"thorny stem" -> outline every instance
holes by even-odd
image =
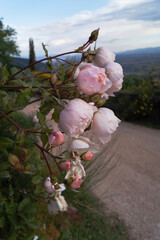
[[[36,143],[35,144],[40,150],[46,162],[48,168],[51,176],[53,176],[53,173],[50,167],[47,159],[44,153],[44,149],[39,145]],[[48,152],[47,151],[47,153],[48,153]]]
[[[3,116],[11,123],[19,130],[24,131],[25,134],[30,133],[41,133],[41,134],[44,132],[39,132],[30,130],[26,130],[24,129],[11,119],[4,113],[0,110],[0,114]],[[45,160],[51,175],[53,175],[52,171],[50,167],[47,159],[44,153],[44,149],[36,143],[34,144],[39,148],[42,153],[43,156]],[[55,161],[57,165],[58,165],[56,161]],[[47,150],[46,152],[48,153]]]
[[[56,55],[57,56],[49,57],[45,58],[40,60],[28,65],[28,66],[25,67],[16,72],[15,74],[10,77],[6,83],[7,84],[17,75],[26,69],[29,68],[34,65],[44,61],[49,60],[60,57],[61,56],[67,55],[70,54],[76,53],[76,51],[71,51],[69,52],[68,52]]]
[[[0,110],[0,114],[5,118],[19,130],[21,131],[25,131],[24,130],[20,125],[15,122],[4,113]]]

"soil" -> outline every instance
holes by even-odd
[[[129,233],[132,238],[136,240],[160,240],[160,130],[151,129],[125,122],[122,122],[114,135],[116,142],[109,153],[111,154],[116,151],[115,159],[120,156],[120,160],[116,166],[112,170],[99,184],[94,186],[93,191],[103,202],[105,206],[106,214],[117,214],[121,220],[123,220],[128,228]],[[38,109],[39,103],[35,103],[25,108],[24,112],[29,115],[34,115]],[[107,154],[106,159],[109,158]],[[100,158],[99,163],[100,165]]]

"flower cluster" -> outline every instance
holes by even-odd
[[[120,121],[115,115],[113,111],[104,107],[98,107],[94,101],[94,96],[98,96],[102,101],[106,100],[110,96],[114,96],[114,92],[115,92],[121,89],[123,80],[123,71],[121,65],[115,62],[115,54],[108,49],[102,47],[97,49],[91,62],[81,62],[75,70],[74,73],[73,78],[76,84],[80,97],[67,100],[63,109],[60,113],[58,123],[59,131],[52,132],[48,141],[51,146],[58,146],[62,144],[64,140],[63,133],[71,138],[71,142],[68,148],[70,158],[66,160],[62,159],[59,163],[59,169],[63,172],[65,172],[64,182],[72,189],[79,189],[86,175],[83,165],[83,161],[90,161],[95,154],[100,150],[100,146],[81,135],[87,130],[92,131],[102,144],[106,143],[111,139],[111,135],[116,129]],[[61,211],[67,210],[67,204],[63,196],[61,196],[62,189],[65,190],[64,185],[56,183],[53,185],[50,178],[47,178],[45,182],[45,189],[48,194],[55,194],[55,198],[59,206]],[[54,186],[59,185],[58,191]]]

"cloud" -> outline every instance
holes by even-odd
[[[90,11],[86,10],[57,22],[42,26],[38,26],[35,28],[21,28],[17,29],[18,35],[18,43],[22,51],[23,56],[28,56],[28,40],[30,36],[34,39],[36,54],[41,56],[43,53],[41,45],[42,42],[48,45],[48,47],[50,54],[54,54],[63,52],[73,50],[80,46],[88,39],[90,32],[99,27],[100,27],[100,34],[98,42],[98,46],[105,46],[111,48],[111,50],[116,52],[131,49],[144,47],[159,46],[158,38],[160,37],[160,4],[159,0],[110,0],[109,4],[101,8],[94,11]]]

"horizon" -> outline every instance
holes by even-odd
[[[134,2],[130,0],[103,0],[96,2],[89,0],[86,1],[82,0],[80,5],[73,0],[67,1],[63,0],[60,2],[49,0],[42,2],[37,0],[33,1],[29,0],[25,2],[18,0],[13,1],[9,0],[1,0],[1,15],[4,25],[8,25],[16,30],[17,34],[17,44],[21,52],[21,57],[27,57],[29,50],[29,40],[30,36],[34,40],[35,52],[38,57],[44,55],[41,43],[43,43],[48,46],[49,55],[65,52],[75,49],[82,45],[88,38],[91,32],[99,27],[100,29],[99,37],[97,43],[97,47],[101,46],[110,48],[114,52],[124,52],[130,50],[134,50],[142,48],[159,47],[160,31],[160,11],[159,13],[160,3],[158,0],[135,0]]]

